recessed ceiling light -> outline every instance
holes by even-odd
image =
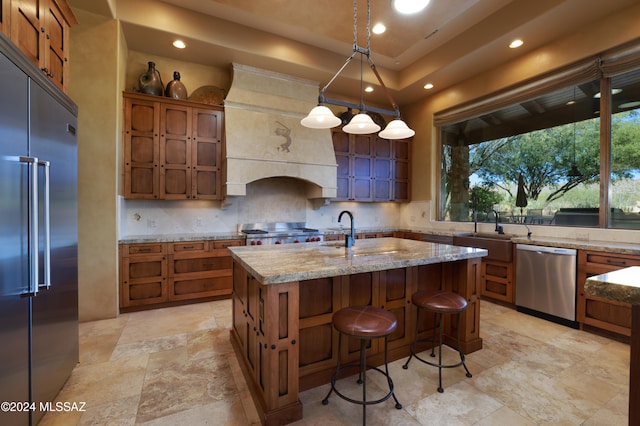
[[[430,0],[394,0],[393,3],[394,8],[400,13],[405,14],[411,14],[419,12],[423,9],[428,5]]]
[[[612,88],[611,91],[611,95],[615,95],[621,93],[622,91],[622,89],[618,88]],[[592,97],[596,98],[596,99],[601,97],[601,93],[599,92]]]
[[[176,40],[172,43],[173,45],[173,46],[180,49],[184,49],[186,46],[186,44],[181,40]]]
[[[523,40],[519,39],[514,39],[509,45],[509,47],[513,49],[513,48],[517,48],[523,45],[524,44]]]
[[[374,90],[374,88],[372,86],[368,86],[363,90],[368,93],[375,91]]]
[[[424,85],[424,89],[427,89],[428,90],[433,88],[435,86],[431,83],[428,83]]]
[[[381,34],[385,32],[386,30],[386,29],[385,25],[381,23],[377,23],[372,29],[372,32],[375,34]]]
[[[626,109],[627,108],[635,108],[640,106],[640,101],[630,101],[621,104],[617,107]]]
[[[568,106],[575,104],[577,102],[574,100],[569,100],[571,101],[567,101],[566,104]]]

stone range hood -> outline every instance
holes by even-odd
[[[225,99],[226,177],[225,197],[246,196],[246,185],[251,182],[272,177],[291,177],[309,182],[307,198],[325,202],[337,194],[337,166],[330,129],[310,129],[301,125],[300,121],[317,103],[319,83],[238,64],[233,64],[232,84]]]

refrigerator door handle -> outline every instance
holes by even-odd
[[[27,297],[37,295],[39,282],[38,273],[39,264],[38,213],[38,160],[36,157],[20,156],[20,162],[25,163],[29,166],[29,192],[28,215],[29,228],[28,241],[30,254],[29,257],[29,288],[28,293],[23,295]]]
[[[39,286],[48,289],[51,287],[51,243],[50,220],[50,161],[39,161],[38,165],[44,167],[44,183],[43,214],[44,236],[44,254],[43,283],[39,283]]]

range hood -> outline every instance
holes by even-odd
[[[309,129],[301,125],[300,121],[317,103],[319,83],[234,63],[231,87],[225,99],[226,177],[225,197],[245,196],[247,183],[273,177],[288,177],[301,179],[309,183],[308,199],[325,199],[337,197],[337,165],[330,130]]]

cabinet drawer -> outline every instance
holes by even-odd
[[[166,245],[163,243],[146,243],[142,244],[134,244],[124,245],[123,254],[125,256],[158,254],[162,254],[166,253]]]
[[[245,241],[241,239],[236,239],[238,240],[214,240],[210,241],[210,247],[212,250],[215,249],[222,249],[227,248],[233,246],[241,246],[245,245]]]
[[[193,279],[173,279],[171,287],[171,292],[169,298],[172,300],[181,300],[223,295],[229,295],[232,291],[232,275]]]
[[[587,264],[590,264],[602,266],[608,266],[616,269],[625,268],[631,266],[640,266],[640,257],[635,256],[613,255],[609,255],[601,253],[595,252],[586,252],[586,260]]]
[[[208,249],[208,245],[206,241],[192,241],[188,242],[171,243],[170,245],[172,253],[193,252],[203,252]]]
[[[187,258],[174,258],[170,263],[170,275],[172,276],[182,274],[207,272],[228,270],[230,271],[232,267],[232,260],[230,256],[211,256],[209,257]]]
[[[130,306],[138,304],[158,303],[166,300],[165,287],[164,282],[160,281],[155,281],[146,283],[132,284],[128,286],[128,296],[124,306]]]

